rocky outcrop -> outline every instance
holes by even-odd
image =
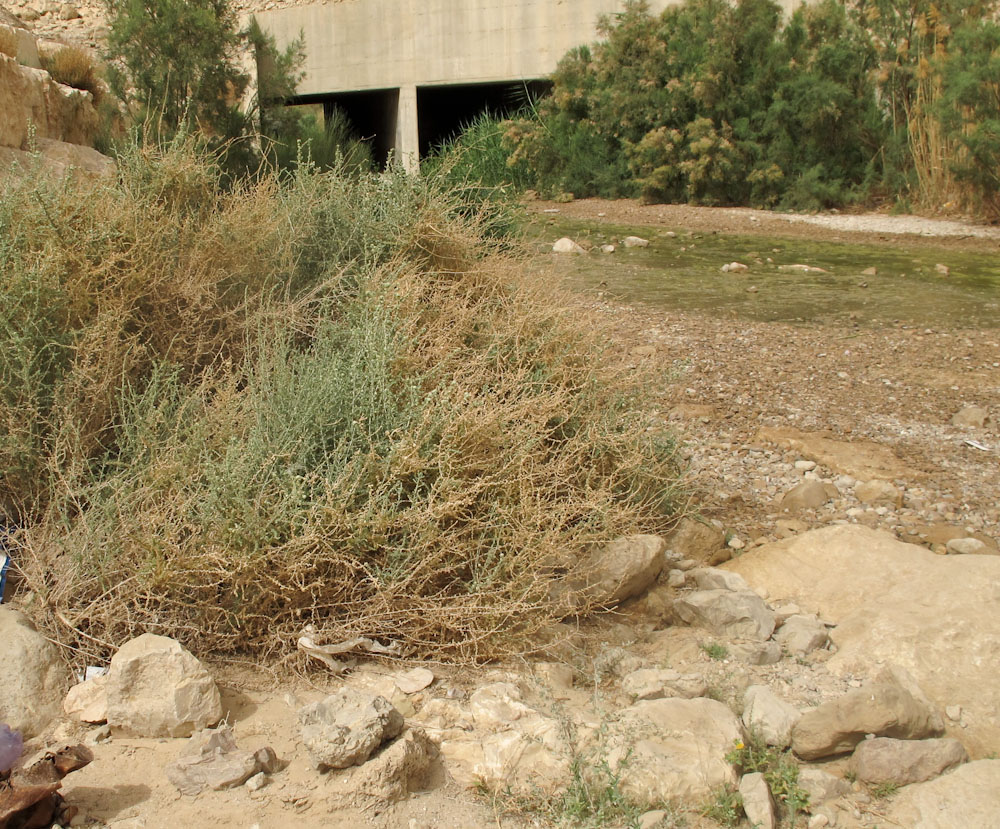
[[[851,758],[851,766],[858,780],[868,784],[894,784],[900,786],[927,781],[967,761],[968,757],[964,747],[955,739],[900,740],[888,738],[873,738],[860,743]]]
[[[996,680],[996,665],[1000,664],[1000,558],[993,556],[937,556],[923,547],[900,542],[887,533],[858,526],[827,527],[753,550],[724,566],[742,575],[755,590],[766,590],[772,602],[792,601],[836,626],[830,635],[837,652],[826,663],[833,673],[871,675],[887,664],[905,667],[928,697],[940,708],[957,705],[963,710],[960,738],[974,758],[1000,750],[1000,685]]]
[[[15,58],[0,54],[0,145],[20,149],[28,149],[30,137],[51,139],[74,144],[90,144],[96,132],[98,121],[92,95],[88,92],[56,83],[46,71],[21,65]]]
[[[43,731],[51,721],[60,715],[62,699],[70,683],[70,674],[55,647],[37,631],[29,619],[21,613],[4,605],[0,610],[0,714],[0,722],[4,722],[27,738],[34,737]]]
[[[364,763],[385,742],[398,736],[404,728],[404,717],[385,698],[344,688],[320,701],[299,709],[300,735],[317,769],[341,769]]]
[[[983,760],[962,766],[950,773],[931,781],[908,786],[895,797],[886,816],[887,825],[922,829],[995,829],[1000,811],[1000,760]]]

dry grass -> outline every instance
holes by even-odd
[[[447,196],[401,174],[351,178],[304,175],[284,188],[269,178],[230,194],[218,195],[203,161],[185,149],[172,158],[125,160],[121,181],[97,198],[81,199],[78,191],[46,195],[25,228],[26,202],[7,197],[0,218],[33,240],[18,256],[19,270],[30,260],[62,299],[68,336],[62,363],[48,369],[55,391],[5,400],[8,425],[27,398],[52,404],[35,439],[43,484],[32,503],[23,503],[18,560],[56,638],[88,659],[101,659],[125,639],[145,630],[176,636],[200,653],[287,653],[307,623],[334,641],[360,634],[401,642],[410,655],[476,662],[521,649],[533,631],[568,612],[550,598],[586,549],[626,532],[666,530],[677,506],[677,470],[670,436],[650,430],[642,414],[641,378],[621,376],[602,356],[600,326],[564,296],[532,284],[515,259],[482,255],[476,224],[459,219]],[[43,215],[56,227],[72,222],[74,233],[45,232]]]
[[[104,90],[99,68],[91,54],[81,47],[67,46],[58,50],[43,61],[43,68],[59,83],[90,92],[93,96],[95,104],[99,103]]]

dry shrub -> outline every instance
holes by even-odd
[[[402,642],[408,654],[476,662],[523,648],[530,633],[569,611],[554,599],[585,550],[626,532],[666,530],[677,508],[677,470],[670,436],[648,429],[636,381],[614,371],[602,356],[600,326],[561,294],[534,285],[517,260],[480,256],[474,227],[458,220],[444,196],[398,172],[358,179],[306,175],[283,189],[267,181],[209,205],[179,242],[174,252],[202,305],[203,323],[176,310],[188,308],[165,274],[149,313],[184,341],[159,343],[156,358],[114,398],[113,447],[90,461],[18,536],[18,560],[56,638],[91,660],[103,657],[128,638],[146,630],[176,636],[200,653],[289,652],[303,627],[312,623],[330,641],[361,635]],[[255,301],[230,304],[219,272],[239,267],[251,219],[262,237],[238,284],[255,286]],[[170,270],[157,245],[142,248],[134,234],[113,269],[120,287],[131,269],[155,261],[145,280]],[[298,289],[274,293],[274,273]],[[158,296],[174,311],[153,311]],[[154,216],[156,201],[139,200]]]
[[[58,83],[89,92],[93,95],[95,104],[99,103],[104,90],[99,69],[94,59],[88,51],[79,47],[67,46],[59,49],[43,60],[43,67]]]
[[[17,59],[18,55],[18,38],[16,32],[12,29],[4,25],[0,25],[0,53],[8,56]]]

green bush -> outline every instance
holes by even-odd
[[[308,623],[336,642],[359,634],[397,641],[410,653],[464,660],[486,659],[524,647],[533,631],[570,611],[551,597],[584,550],[626,532],[666,530],[676,509],[677,469],[670,435],[651,429],[643,414],[642,378],[624,378],[603,355],[601,328],[586,312],[531,280],[519,263],[497,255],[468,210],[433,176],[299,168],[294,175],[267,173],[223,189],[219,163],[183,134],[168,145],[125,151],[115,180],[19,181],[0,194],[0,356],[0,489],[5,523],[17,525],[17,562],[44,612],[49,633],[88,659],[105,658],[117,644],[144,630],[174,635],[203,653],[290,651]]]
[[[570,191],[578,195],[626,196],[638,193],[647,201],[687,201],[706,204],[744,204],[819,207],[851,201],[868,188],[886,129],[871,75],[876,56],[866,33],[848,17],[841,3],[831,0],[799,8],[783,26],[779,7],[770,0],[690,0],[653,17],[644,2],[630,2],[623,13],[601,23],[602,41],[591,48],[574,50],[564,58],[554,76],[554,93],[539,105],[535,117],[522,118],[508,134],[515,162],[529,167],[543,192]]]

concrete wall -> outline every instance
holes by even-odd
[[[339,3],[306,5],[259,13],[257,19],[283,46],[303,32],[306,42],[305,78],[298,88],[301,95],[426,85],[461,84],[543,78],[553,71],[559,59],[572,47],[595,40],[598,16],[621,10],[625,0],[349,0]],[[664,8],[669,0],[653,0],[651,7]]]

